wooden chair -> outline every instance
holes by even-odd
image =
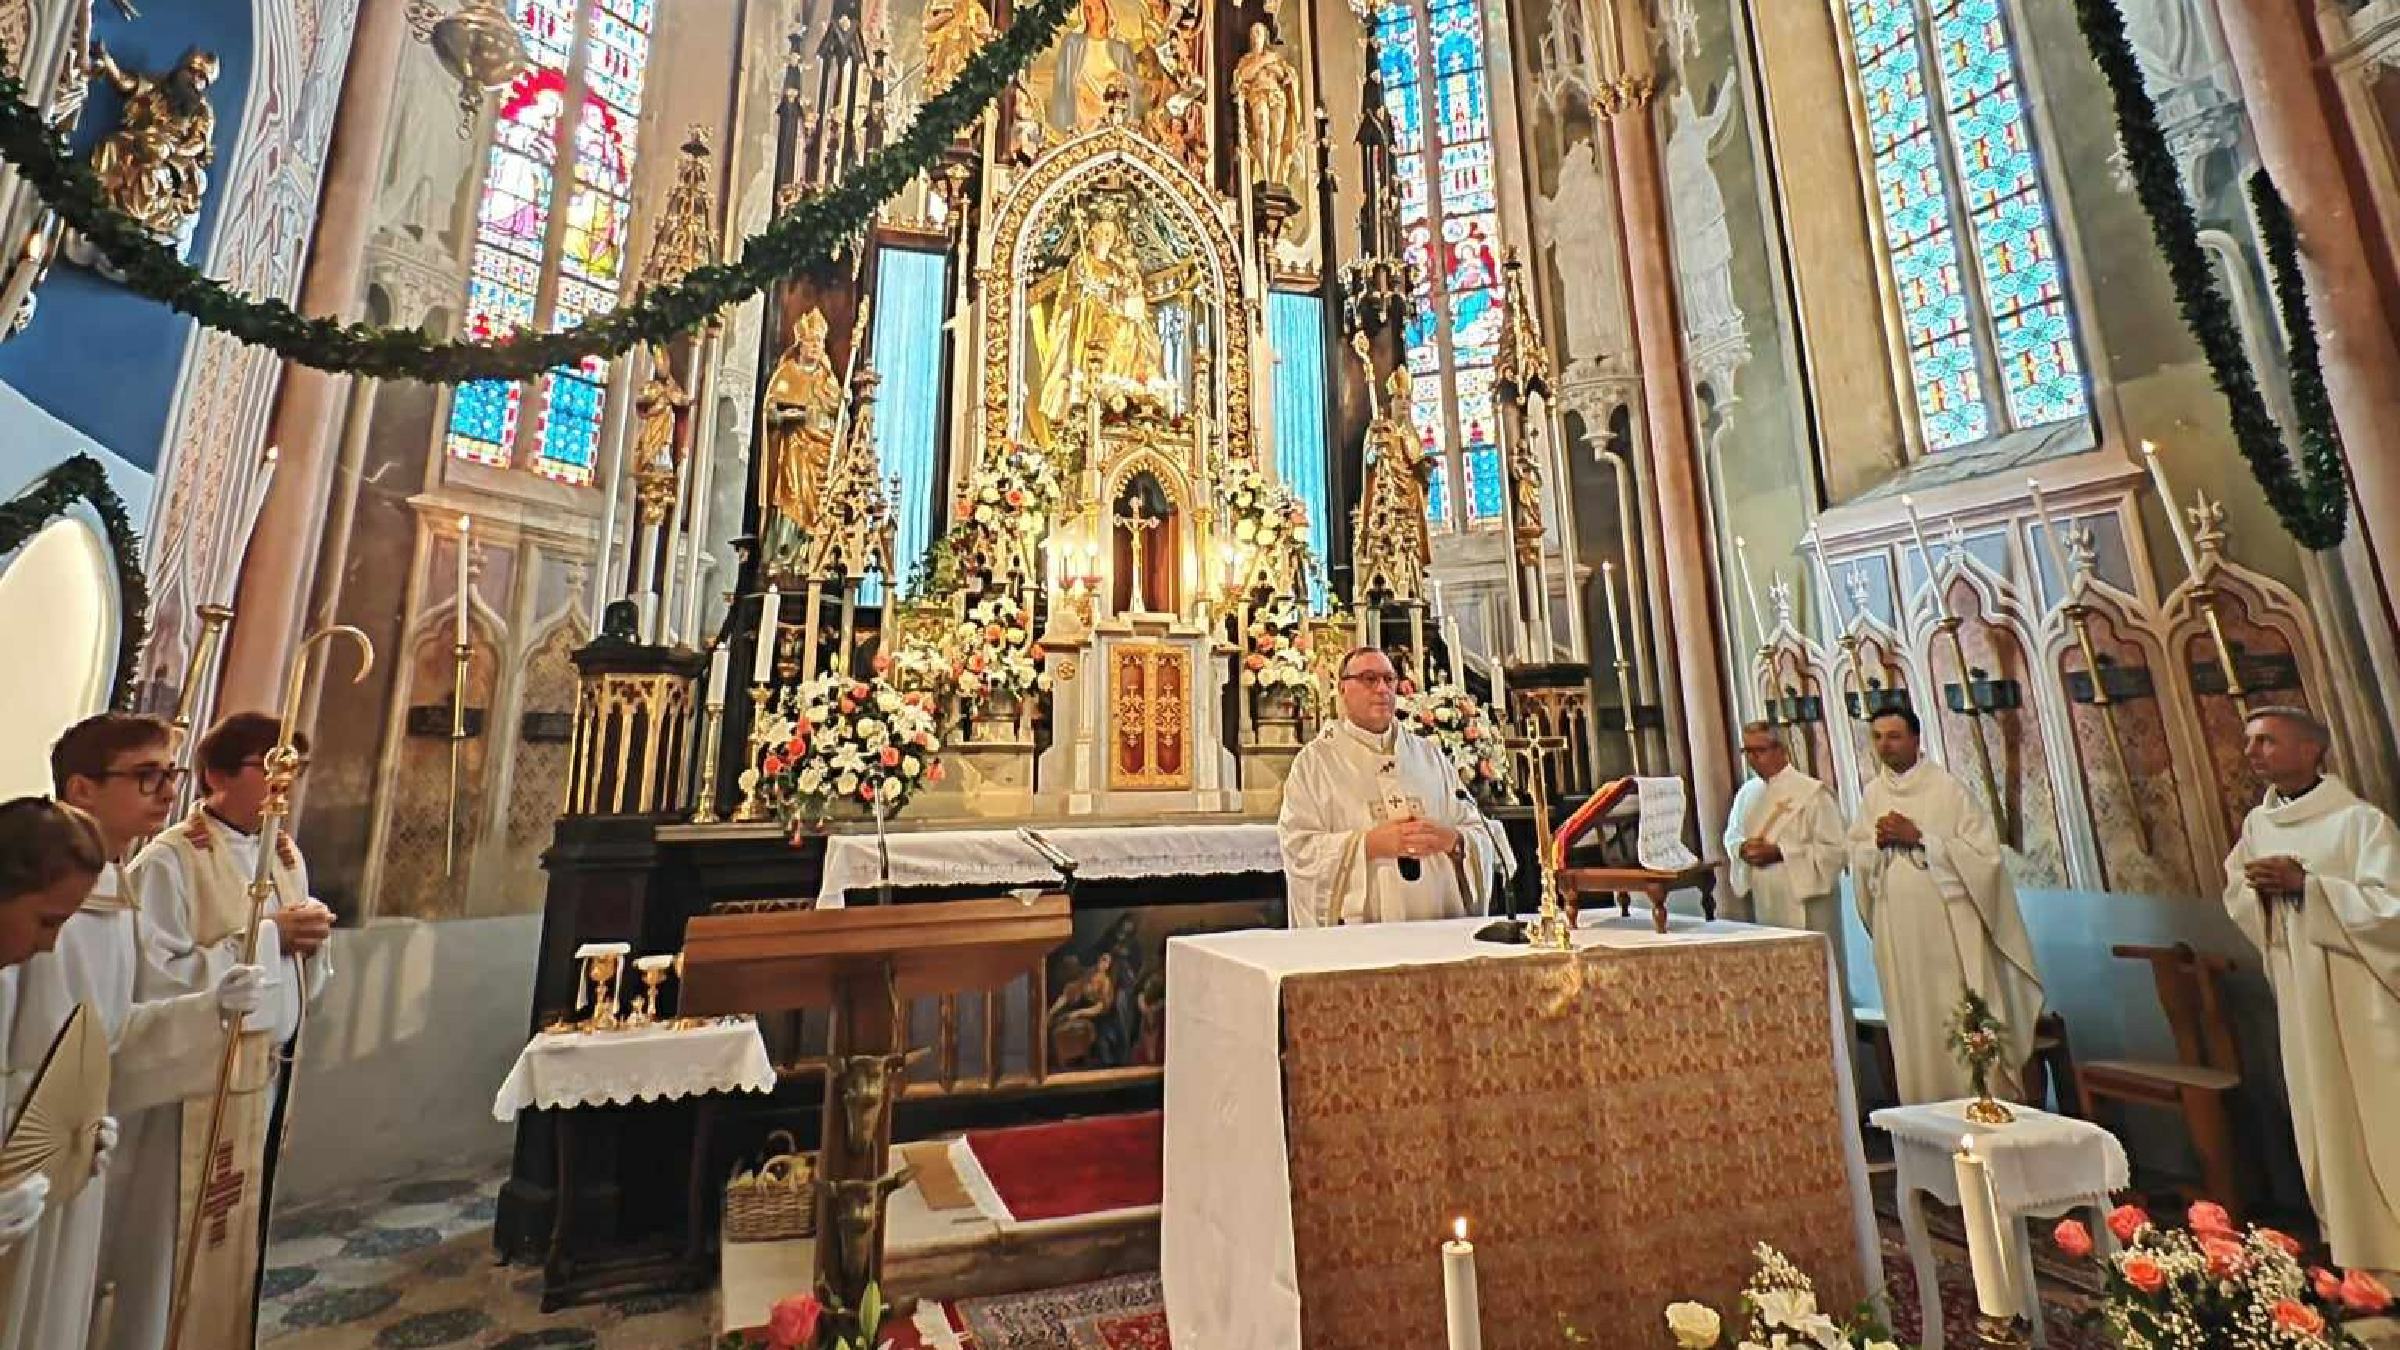
[[[2202,1170],[2199,1196],[2223,1205],[2238,1221],[2244,1206],[2229,1099],[2241,1084],[2238,1050],[2222,994],[2222,980],[2236,968],[2232,961],[2179,944],[2171,948],[2124,945],[2111,948],[2117,958],[2148,962],[2177,1049],[2175,1062],[2104,1060],[2082,1065],[2076,1076],[2085,1102],[2096,1118],[2101,1103],[2108,1100],[2181,1112]]]

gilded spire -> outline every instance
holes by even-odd
[[[706,128],[695,125],[681,150],[675,184],[668,194],[638,286],[642,293],[677,284],[695,268],[716,262],[715,196],[710,183],[710,144]]]

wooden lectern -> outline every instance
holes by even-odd
[[[887,1176],[891,1111],[906,1067],[899,1043],[908,999],[994,990],[1035,969],[1072,935],[1069,897],[1053,892],[1026,901],[1012,898],[692,917],[686,926],[680,1012],[695,1016],[830,1008],[833,1018],[818,1166],[818,1284],[844,1307],[856,1308],[867,1284],[880,1280],[884,1200],[906,1177]]]
[[[1579,913],[1582,896],[1614,897],[1622,915],[1630,916],[1633,894],[1640,893],[1650,901],[1654,931],[1667,932],[1667,898],[1675,890],[1693,888],[1700,890],[1705,917],[1714,921],[1717,911],[1714,893],[1718,864],[1704,861],[1676,872],[1645,868],[1634,858],[1631,834],[1638,822],[1637,781],[1628,777],[1604,785],[1554,833],[1554,846],[1561,865],[1558,876],[1562,899],[1572,923]],[[1599,858],[1578,864],[1567,861],[1571,849],[1586,836],[1598,833]]]

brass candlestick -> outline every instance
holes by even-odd
[[[701,757],[699,781],[694,808],[690,820],[692,824],[715,824],[722,820],[716,809],[716,801],[719,773],[718,763],[721,755],[723,707],[718,702],[703,705],[701,717],[700,753]]]
[[[2220,665],[2225,677],[2225,693],[2232,702],[2241,720],[2246,723],[2250,716],[2246,689],[2239,678],[2233,651],[2224,634],[2217,606],[2217,591],[2213,586],[2202,584],[2195,580],[2190,591],[2193,602],[2199,611],[2218,653]]]
[[[2115,704],[2107,689],[2089,629],[2090,606],[2071,601],[2061,608],[2072,627],[2092,682],[2094,707],[2100,712],[2115,771],[2127,795],[2140,847],[2145,854],[2152,850],[2152,837],[2136,781],[2132,775],[2115,714]]]
[[[764,712],[769,696],[768,687],[763,684],[754,684],[750,691],[753,708],[747,743],[747,771],[743,797],[732,818],[733,823],[755,823],[769,818],[761,794],[761,777],[766,741],[763,728]]]
[[[1630,662],[1620,655],[1613,664],[1622,709],[1623,732],[1627,741],[1630,762],[1636,777],[1644,775],[1644,759],[1636,721],[1636,711],[1632,686]],[[1505,716],[1506,709],[1501,709],[1501,714]]]
[[[232,607],[216,604],[203,604],[195,610],[203,625],[189,658],[171,725],[178,758],[189,741],[189,734],[194,724],[201,692],[224,632],[236,615]]]
[[[472,646],[461,640],[453,645],[454,674],[450,739],[448,799],[445,837],[445,876],[455,876],[458,812],[463,744],[467,738],[464,700]]]
[[[2007,810],[1984,727],[1987,715],[1973,697],[1972,678],[1960,631],[1963,619],[1946,613],[1935,625],[1947,640],[1960,675],[1963,711],[1969,719],[1980,773],[1996,827],[2002,834],[2004,843],[2017,844],[2020,838],[2013,815]]]

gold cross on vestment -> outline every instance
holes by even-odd
[[[246,1186],[246,1173],[233,1167],[234,1146],[231,1141],[220,1142],[212,1161],[212,1166],[199,1196],[202,1212],[208,1221],[206,1240],[211,1249],[223,1246],[229,1236],[229,1219],[240,1203]]]

